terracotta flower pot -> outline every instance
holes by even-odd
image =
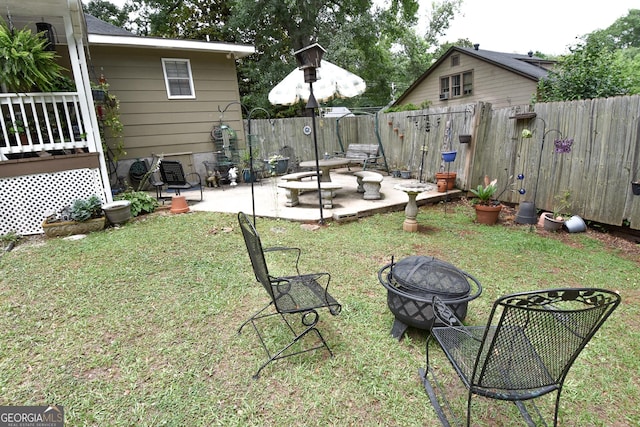
[[[497,223],[499,215],[501,211],[503,205],[487,205],[475,204],[476,214],[476,223],[482,224],[493,225]]]
[[[443,172],[434,174],[437,182],[438,192],[445,192],[448,190],[453,190],[455,186],[455,181],[457,176],[457,172]]]

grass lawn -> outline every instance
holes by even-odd
[[[238,336],[237,326],[268,301],[264,289],[255,282],[235,215],[202,212],[179,215],[155,214],[77,241],[54,239],[19,246],[0,257],[0,405],[64,405],[67,426],[135,426],[357,425],[438,426],[438,421],[416,372],[424,363],[426,333],[412,328],[399,343],[390,336],[393,316],[386,307],[386,290],[378,283],[377,272],[394,254],[397,260],[410,255],[431,255],[450,262],[479,279],[485,291],[470,304],[466,324],[485,323],[493,300],[509,292],[554,287],[588,286],[609,288],[622,294],[622,304],[584,350],[568,376],[561,403],[560,424],[571,426],[640,426],[640,334],[639,315],[640,261],[609,247],[588,233],[564,234],[562,239],[531,230],[529,226],[484,226],[474,224],[473,209],[463,205],[421,207],[418,233],[402,232],[403,212],[377,215],[349,223],[335,223],[311,232],[298,223],[258,218],[257,227],[266,246],[284,245],[303,248],[302,271],[329,271],[332,275],[331,292],[344,306],[337,318],[321,311],[319,327],[336,357],[321,350],[276,362],[265,368],[257,381],[251,376],[264,360],[263,351],[251,327]],[[512,404],[480,401],[475,411],[480,426],[519,425],[520,420]],[[442,371],[449,387],[457,387],[453,371]]]

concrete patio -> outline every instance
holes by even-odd
[[[331,180],[343,187],[335,192],[332,209],[323,208],[323,218],[327,220],[340,221],[352,220],[377,213],[404,210],[409,198],[405,192],[393,188],[398,184],[405,184],[417,181],[391,177],[382,172],[384,178],[381,184],[381,200],[364,200],[362,193],[357,192],[357,179],[352,173],[360,169],[356,167],[350,171],[346,168],[331,171]],[[304,192],[300,196],[300,205],[293,207],[285,207],[287,190],[277,187],[280,177],[270,177],[254,183],[253,189],[255,205],[255,216],[277,218],[306,222],[320,221],[320,212],[317,191]],[[251,184],[241,183],[236,186],[225,185],[221,188],[204,187],[204,201],[199,202],[199,191],[183,192],[187,199],[192,210],[234,213],[241,211],[249,214],[253,213]],[[430,203],[434,203],[450,198],[457,198],[461,196],[461,190],[453,190],[446,193],[438,193],[436,184],[432,182],[432,189],[418,195],[416,200],[418,206]],[[172,194],[163,192],[163,196]]]

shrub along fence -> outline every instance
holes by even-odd
[[[640,95],[630,96],[566,102],[540,103],[533,106],[517,106],[493,110],[490,104],[482,102],[445,108],[349,117],[316,119],[319,156],[345,151],[350,143],[380,143],[390,169],[410,169],[414,178],[435,182],[435,172],[457,172],[456,185],[466,191],[482,183],[485,175],[498,179],[499,200],[515,204],[533,200],[537,208],[552,211],[561,204],[565,205],[564,213],[581,215],[584,219],[614,225],[626,225],[640,230],[640,196],[633,196],[630,182],[640,180]],[[262,157],[277,152],[284,146],[290,146],[299,160],[314,159],[313,136],[310,117],[274,120],[252,120],[252,134]],[[449,163],[442,161],[441,151],[457,151],[455,160]],[[470,135],[470,142],[462,142],[466,135]]]

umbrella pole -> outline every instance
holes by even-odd
[[[315,109],[319,106],[315,98],[313,91],[313,83],[311,82],[309,83],[310,91],[309,99],[307,103],[306,108],[310,111],[312,119],[313,137],[315,154],[316,170],[316,179],[318,187],[318,192],[320,215],[320,219],[319,224],[324,224],[323,211],[323,206],[321,188],[318,148],[316,126],[315,113]]]

